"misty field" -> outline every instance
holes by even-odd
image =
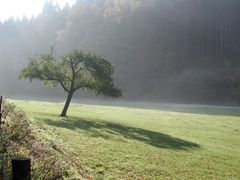
[[[72,104],[69,110],[68,118],[61,118],[58,116],[63,105],[62,103],[10,100],[26,112],[36,126],[36,128],[45,138],[58,144],[64,144],[62,151],[69,153],[81,162],[82,167],[86,173],[100,179],[207,179],[240,179],[240,108],[229,108],[219,107],[170,105],[155,107],[143,103],[135,104],[131,106],[122,104],[117,106],[103,105]]]

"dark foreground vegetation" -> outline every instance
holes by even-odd
[[[81,177],[82,172],[80,170],[77,170],[78,162],[69,155],[71,154],[65,154],[61,149],[61,144],[56,145],[53,141],[49,141],[44,138],[40,135],[39,131],[43,131],[43,129],[39,129],[37,125],[28,118],[23,111],[18,108],[13,104],[5,101],[4,104],[4,109],[3,116],[5,123],[0,130],[0,179],[11,179],[11,158],[20,157],[30,157],[32,161],[32,179],[61,179],[70,176],[74,177],[76,176]]]
[[[56,94],[54,90],[44,90],[38,82],[31,85],[17,80],[20,68],[24,67],[28,59],[36,53],[45,53],[51,45],[56,44],[57,54],[60,56],[73,49],[81,49],[96,52],[112,62],[116,70],[115,78],[118,86],[122,88],[124,93],[124,98],[133,99],[145,99],[190,102],[201,102],[228,104],[239,103],[240,95],[240,49],[240,26],[239,22],[240,14],[239,8],[240,4],[239,0],[162,0],[86,0],[88,1],[78,0],[74,6],[61,9],[50,2],[46,3],[42,13],[38,16],[30,19],[25,18],[16,20],[12,18],[0,24],[0,78],[1,84],[0,91],[8,96],[19,95],[62,96],[61,91]]]

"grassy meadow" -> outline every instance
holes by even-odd
[[[70,108],[68,112],[68,117],[62,118],[58,116],[63,107],[63,103],[11,100],[20,108],[26,112],[36,126],[38,130],[45,138],[58,144],[64,144],[63,151],[70,154],[79,161],[83,170],[89,175],[97,179],[240,179],[240,108],[198,106],[168,105],[153,106],[144,103],[134,104],[132,106],[121,104],[114,106],[109,105],[71,104]]]

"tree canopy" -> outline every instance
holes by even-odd
[[[118,97],[122,95],[121,90],[116,87],[113,81],[112,76],[114,72],[114,68],[109,62],[93,52],[86,52],[78,50],[74,50],[71,52],[61,57],[59,62],[55,57],[53,48],[51,48],[50,52],[45,54],[40,54],[30,59],[30,60],[27,66],[21,70],[20,79],[29,79],[31,83],[32,79],[37,79],[43,81],[45,86],[55,87],[59,85],[63,88],[64,91],[68,93],[68,97],[63,111],[61,116],[65,116],[73,95],[78,89],[89,90],[94,91],[98,95],[102,95],[108,97]]]

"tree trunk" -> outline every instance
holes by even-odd
[[[74,93],[75,92],[69,92],[68,95],[67,99],[65,103],[64,107],[60,116],[62,117],[66,117],[67,111],[69,107],[72,97]]]

